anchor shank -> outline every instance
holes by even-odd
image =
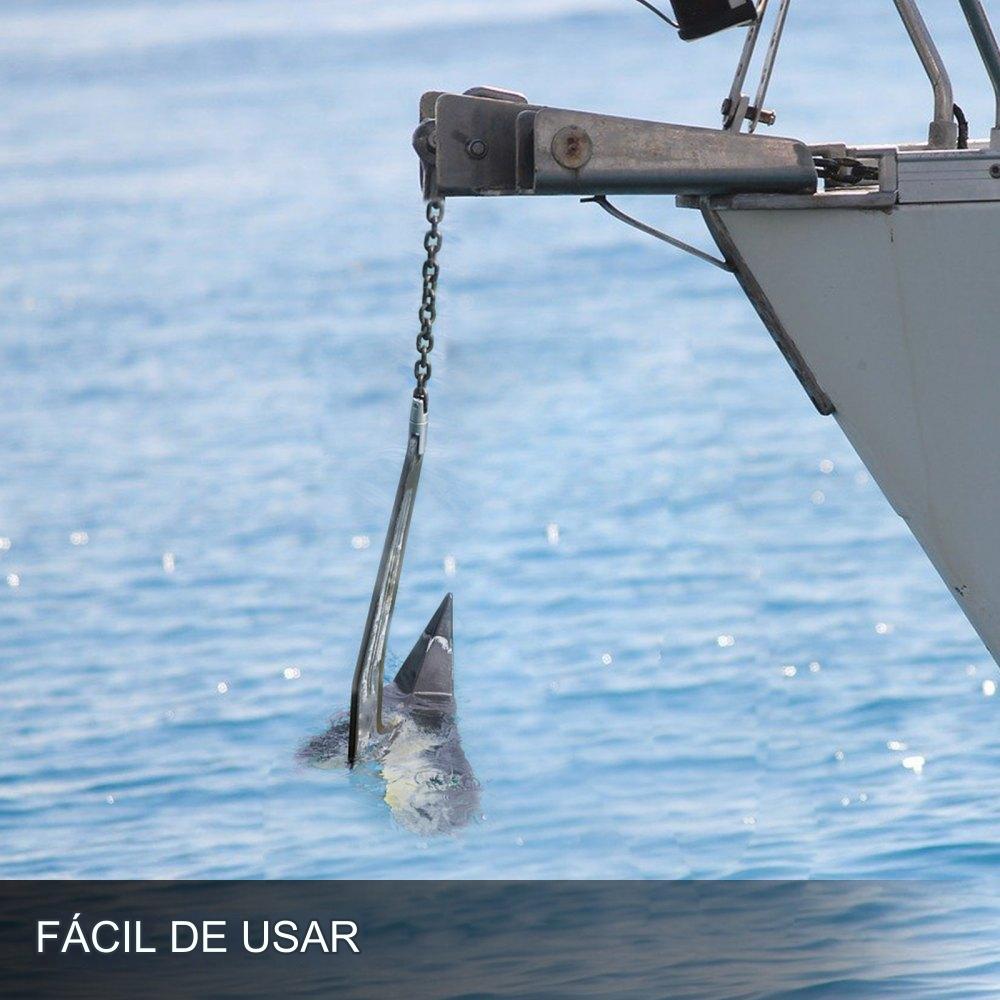
[[[387,642],[399,584],[405,551],[422,465],[426,439],[427,417],[421,401],[414,399],[411,408],[410,431],[406,452],[370,605],[352,685],[348,753],[349,763],[353,764],[372,736],[386,731],[382,718],[382,690]]]

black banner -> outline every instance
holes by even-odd
[[[995,957],[1000,911],[993,892],[961,883],[848,882],[11,882],[0,884],[0,996],[73,998],[146,996],[420,998],[547,997],[726,998],[967,998],[1000,996],[1000,961]]]

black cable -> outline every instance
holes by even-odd
[[[954,116],[958,124],[958,128],[957,149],[968,149],[969,135],[969,123],[967,118],[962,109],[959,105],[954,104],[953,109]]]
[[[647,0],[636,0],[641,4],[669,25],[675,28],[679,28],[679,25],[664,14],[660,10]]]

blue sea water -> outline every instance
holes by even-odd
[[[448,836],[416,835],[389,810],[378,773],[317,770],[296,762],[296,749],[344,708],[404,444],[424,225],[410,139],[420,92],[490,83],[518,88],[542,103],[713,125],[740,43],[733,33],[687,47],[635,3],[573,0],[279,4],[276,0],[4,3],[0,12],[0,456],[0,731],[0,874],[6,877],[539,878],[991,878],[1000,862],[1000,770],[995,665],[832,421],[817,415],[730,277],[647,239],[572,199],[450,202],[446,219],[429,447],[391,646],[402,657],[445,592],[454,591],[462,744],[481,784],[481,816]],[[892,10],[794,8],[772,92],[782,134],[859,142],[922,137],[930,114],[930,92]],[[957,10],[940,5],[931,19],[977,135],[988,128],[992,99]],[[629,209],[708,247],[699,218],[664,199],[632,200]]]

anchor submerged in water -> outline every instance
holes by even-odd
[[[416,383],[411,403],[408,442],[352,684],[347,762],[353,765],[373,738],[388,731],[383,715],[383,684],[387,643],[426,446],[428,422],[427,384],[432,372],[429,356],[434,346],[433,325],[436,318],[436,296],[439,271],[437,256],[442,244],[440,224],[444,216],[444,200],[429,199],[425,214],[430,227],[424,237],[423,293],[419,311],[420,329],[415,342],[419,356],[414,368]],[[438,691],[438,697],[447,694],[453,707],[451,652],[451,595],[447,596],[428,627],[434,637],[442,639],[447,645],[447,670],[441,662],[428,675],[447,676],[447,691]],[[421,645],[419,640],[394,683],[409,683],[408,695],[420,689],[424,656],[414,659]],[[433,629],[446,622],[448,635],[437,636]]]
[[[300,753],[300,758],[317,768],[342,768],[346,741],[356,748],[352,762],[363,759],[378,765],[385,787],[384,798],[401,826],[421,835],[445,833],[467,825],[479,812],[479,784],[464,753],[457,724],[453,680],[453,597],[448,593],[390,683],[382,685],[382,666],[373,681],[358,688],[357,709],[348,720],[336,720],[327,732],[311,740]],[[362,654],[369,649],[367,630]],[[363,658],[365,666],[373,661]]]
[[[440,833],[464,826],[478,813],[480,787],[462,750],[457,724],[453,679],[453,597],[447,594],[390,684],[383,683],[387,644],[426,446],[428,419],[427,383],[431,375],[430,354],[434,346],[433,325],[436,318],[437,257],[442,241],[439,226],[444,214],[443,200],[430,199],[425,209],[429,227],[424,239],[423,292],[416,345],[419,356],[414,368],[416,383],[411,404],[407,446],[353,678],[349,718],[336,721],[326,733],[311,740],[300,752],[300,758],[318,767],[339,766],[344,760],[345,734],[347,764],[352,767],[364,757],[379,764],[386,784],[385,799],[402,825],[421,834]]]

